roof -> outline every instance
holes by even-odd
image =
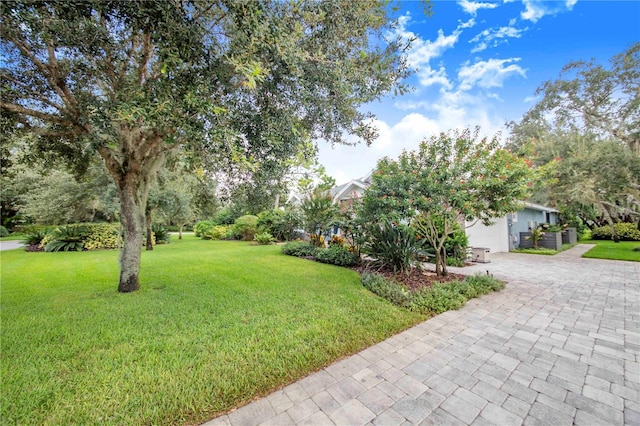
[[[560,213],[559,211],[553,208],[541,205],[528,202],[524,202],[523,204],[524,204],[523,208],[528,208],[534,210],[546,212]]]

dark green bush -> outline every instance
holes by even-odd
[[[84,241],[88,235],[87,229],[83,226],[66,225],[57,228],[50,234],[47,237],[51,237],[51,241],[47,241],[44,248],[46,252],[71,251],[81,251],[84,247]],[[43,243],[48,239],[46,237]]]
[[[202,221],[198,221],[193,227],[195,236],[199,238],[203,238],[204,233],[205,234],[212,228],[216,225],[213,221],[203,220]]]
[[[301,227],[301,220],[297,211],[292,209],[285,210],[276,209],[272,210],[266,210],[258,214],[257,228],[258,232],[268,232],[274,236],[278,241],[289,241],[294,238],[295,230]]]
[[[10,234],[6,227],[0,225],[0,237],[5,237],[9,235]]]
[[[169,232],[163,225],[154,223],[152,226],[152,230],[155,240],[155,244],[166,244],[170,243],[170,236]]]
[[[411,305],[412,294],[405,288],[396,282],[389,280],[378,274],[366,272],[362,274],[361,279],[363,286],[375,294],[385,299],[394,304],[408,309]]]
[[[373,257],[377,265],[391,269],[395,272],[403,272],[408,271],[417,258],[423,251],[425,244],[424,239],[418,241],[414,230],[410,227],[402,224],[396,225],[390,222],[386,222],[381,226],[374,226],[370,229],[369,236],[369,240],[365,246],[364,251]]]
[[[491,276],[483,275],[468,276],[462,281],[455,281],[448,283],[437,283],[432,286],[415,291],[409,291],[401,285],[378,274],[364,272],[361,277],[362,284],[369,290],[395,304],[425,314],[439,314],[446,311],[459,309],[470,299],[504,288],[504,283]]]
[[[325,249],[317,249],[315,256],[317,261],[330,264],[347,267],[357,265],[358,261],[357,257],[344,246],[334,245]]]
[[[636,223],[615,223],[614,226],[616,233],[621,241],[640,241],[640,230],[638,230]],[[594,228],[591,233],[591,238],[597,240],[612,240],[613,238],[610,225],[601,227]]]
[[[40,230],[41,231],[37,231],[26,233],[24,236],[23,240],[22,240],[25,245],[30,246],[40,245],[43,240],[47,234],[47,232]]]
[[[213,220],[213,225],[233,225],[235,221],[238,216],[231,208],[226,207],[219,210],[216,214]]]
[[[257,225],[258,217],[254,215],[246,215],[242,216],[235,220],[234,228],[233,230],[235,238],[240,239],[247,241],[252,241],[254,238],[257,231]]]
[[[275,240],[271,234],[267,232],[263,232],[255,235],[254,239],[258,244],[262,245],[266,245],[271,244]]]
[[[306,242],[295,242],[290,242],[283,245],[282,249],[282,253],[286,255],[294,256],[299,257],[314,257],[317,249]]]

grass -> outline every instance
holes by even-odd
[[[533,254],[544,255],[554,255],[574,247],[577,243],[575,244],[562,244],[559,250],[556,250],[548,248],[518,248],[511,251],[517,253]]]
[[[579,242],[586,244],[596,244],[596,246],[584,254],[581,257],[617,260],[632,261],[640,262],[640,242],[635,241],[622,241],[618,243],[608,240],[582,240]],[[638,251],[634,251],[634,247],[638,249]]]
[[[344,356],[352,354],[421,321],[425,316],[392,305],[364,289],[354,271],[282,255],[278,246],[254,246],[243,242],[203,241],[187,235],[183,240],[173,239],[172,243],[142,254],[141,290],[132,294],[117,294],[117,251],[45,253],[27,253],[21,250],[2,252],[0,300],[2,363],[1,419],[6,424],[199,424],[225,411],[300,378]]]
[[[24,238],[24,234],[10,234],[9,236],[1,237],[0,236],[0,241],[6,241],[21,240]]]

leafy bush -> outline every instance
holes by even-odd
[[[263,245],[267,245],[275,241],[275,240],[271,234],[267,232],[263,232],[255,235],[254,239],[258,244]]]
[[[361,277],[362,284],[369,290],[396,305],[426,314],[438,314],[450,310],[460,309],[470,299],[504,288],[504,283],[491,276],[483,275],[468,276],[462,281],[456,281],[448,283],[437,283],[432,286],[415,291],[409,291],[401,285],[378,274],[364,272]]]
[[[204,221],[199,221],[193,226],[195,236],[199,238],[203,238],[204,233],[205,234],[212,228],[216,225],[215,223],[211,221],[203,220]]]
[[[359,259],[346,247],[339,245],[333,245],[326,249],[317,249],[315,256],[317,261],[340,266],[352,266],[357,264]]]
[[[636,223],[615,223],[614,226],[616,233],[621,241],[640,241],[640,230],[638,230]],[[591,233],[591,238],[597,240],[609,240],[613,239],[610,225],[601,227],[594,228]]]
[[[294,256],[299,257],[313,257],[316,252],[316,248],[305,242],[299,242],[290,242],[283,245],[282,249],[282,253],[286,255]]]
[[[315,247],[324,247],[325,245],[325,240],[323,236],[319,234],[312,233],[311,235],[310,233],[310,243]]]
[[[0,237],[5,237],[9,235],[9,232],[6,227],[0,225]]]
[[[464,306],[467,300],[495,291],[500,290],[504,288],[504,283],[491,276],[485,275],[475,275],[466,277],[463,281],[455,281],[448,283],[437,283],[430,287],[419,290],[413,293],[413,298],[411,304],[411,309],[419,312],[439,314],[449,310],[456,310]]]
[[[361,279],[363,286],[375,294],[385,299],[394,304],[408,309],[411,305],[411,292],[396,282],[388,280],[381,275],[367,272],[362,274]]]
[[[213,220],[213,225],[233,225],[237,217],[233,210],[227,207],[226,207],[219,210],[216,214]]]
[[[294,237],[295,230],[301,226],[301,220],[298,212],[292,209],[284,210],[275,209],[273,210],[266,210],[258,214],[257,228],[258,232],[268,232],[274,236],[277,240],[286,241],[291,241]]]
[[[366,253],[370,254],[374,258],[377,265],[393,269],[394,272],[403,272],[408,271],[417,258],[421,253],[425,244],[423,240],[418,240],[413,228],[403,225],[395,225],[389,222],[385,222],[382,227],[375,226],[371,228],[368,242],[364,248]]]
[[[30,232],[25,234],[23,240],[22,240],[25,245],[30,246],[40,245],[47,234],[47,232],[40,230],[42,231],[38,231]]]
[[[117,223],[90,223],[88,224],[80,224],[74,226],[80,226],[85,228],[87,232],[87,235],[84,241],[84,249],[88,250],[107,249],[118,249],[122,243],[122,239],[120,233],[120,225]]]
[[[346,243],[346,239],[338,235],[334,235],[328,242],[329,247],[334,246],[338,246],[340,247],[345,245]]]
[[[88,233],[85,227],[79,226],[66,225],[57,228],[43,240],[43,244],[46,240],[45,252],[72,251],[79,251],[83,249],[84,245],[84,241],[86,238]],[[48,236],[51,237],[51,241],[47,241]]]
[[[257,231],[257,225],[258,217],[254,215],[246,215],[242,216],[235,220],[234,229],[233,228],[234,236],[238,239],[242,239],[246,241],[252,241],[254,238]]]
[[[208,229],[202,234],[202,238],[206,240],[219,240],[223,239],[232,238],[231,231],[233,227],[230,225],[215,225]]]
[[[170,236],[169,232],[165,227],[160,224],[153,223],[152,226],[152,231],[154,235],[156,245],[157,244],[166,244],[170,243]]]

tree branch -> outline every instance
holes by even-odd
[[[75,124],[71,121],[58,116],[27,108],[20,105],[9,103],[4,102],[0,102],[0,108],[13,112],[41,119],[50,122],[63,124],[71,126],[75,126]]]

